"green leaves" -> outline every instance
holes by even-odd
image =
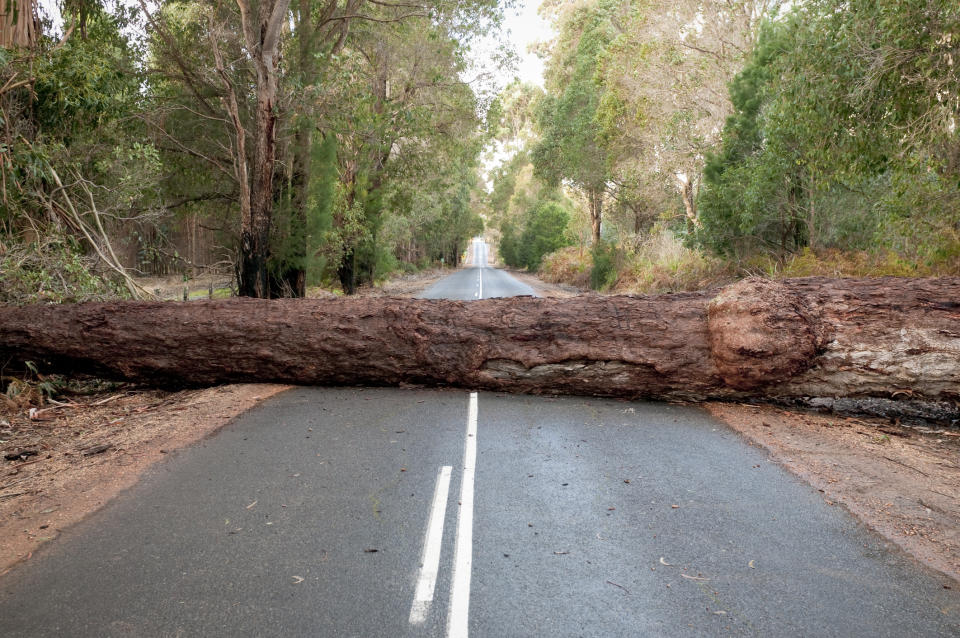
[[[942,158],[960,155],[960,141],[955,124],[959,111],[960,80],[945,56],[951,48],[960,19],[956,3],[906,0],[884,3],[821,0],[796,6],[785,19],[765,23],[749,63],[729,86],[734,112],[725,125],[721,150],[709,156],[705,172],[706,184],[700,198],[704,243],[721,251],[741,255],[766,251],[789,252],[805,247],[873,248],[896,245],[898,252],[918,257],[929,252],[926,246],[958,241],[952,227],[960,217],[956,177],[960,172],[960,162],[943,162]],[[906,232],[906,225],[890,223],[893,218],[909,218],[914,228],[926,228],[927,236]]]
[[[570,11],[561,21],[558,41],[554,44],[546,78],[548,96],[538,102],[536,109],[536,120],[541,139],[533,148],[531,155],[538,176],[548,183],[557,184],[563,179],[585,190],[602,190],[608,178],[606,152],[600,141],[602,134],[597,115],[604,91],[595,80],[604,47],[614,38],[606,7],[603,3],[595,5],[584,5]]]

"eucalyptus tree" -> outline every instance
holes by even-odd
[[[614,35],[609,2],[561,7],[557,17],[558,37],[550,44],[545,73],[545,86],[547,95],[536,104],[537,126],[541,138],[532,150],[532,160],[539,177],[552,184],[567,182],[583,192],[588,201],[593,243],[598,243],[600,238],[603,204],[609,178],[607,151],[600,142],[597,113],[602,97],[602,89],[595,80],[600,56]]]
[[[630,185],[647,183],[654,187],[651,193],[656,199],[661,181],[675,184],[682,200],[690,230],[701,226],[695,202],[706,155],[719,141],[723,123],[732,110],[727,87],[755,45],[758,23],[777,12],[780,0],[625,0],[615,5],[611,20],[617,33],[603,53],[598,78],[605,90],[598,117],[611,160],[611,172],[627,185],[626,202],[635,206],[636,200],[630,197]]]
[[[416,67],[405,66],[407,57],[418,61],[434,47],[431,40],[409,43],[396,60],[386,57],[404,25],[418,24],[411,36],[456,44],[444,55],[463,61],[462,39],[497,22],[500,10],[492,0],[475,0],[454,5],[434,1],[423,3],[380,0],[331,0],[290,4],[288,0],[266,0],[252,4],[247,0],[238,3],[168,2],[150,16],[154,36],[155,70],[180,87],[180,110],[210,122],[224,136],[216,141],[202,136],[183,141],[168,125],[159,135],[195,158],[206,159],[233,181],[240,210],[240,242],[239,279],[241,295],[269,296],[271,241],[277,241],[274,214],[287,188],[293,235],[281,238],[295,248],[285,251],[286,262],[272,265],[273,281],[296,295],[304,294],[306,247],[304,232],[312,178],[317,174],[311,166],[314,145],[332,134],[337,141],[338,157],[346,157],[354,146],[363,146],[359,157],[341,162],[339,178],[348,184],[345,197],[348,209],[353,209],[357,193],[375,191],[381,178],[375,175],[392,154],[404,122],[414,115],[402,104],[432,87],[445,90],[463,81],[446,73],[438,83]],[[402,94],[391,88],[402,84],[397,73],[407,73],[416,78]],[[202,151],[212,143],[220,148],[215,154]],[[358,189],[349,186],[359,174]],[[281,48],[289,53],[281,60]]]
[[[0,48],[14,48],[18,47],[31,48],[36,44],[40,31],[36,0],[7,0],[0,7]]]
[[[352,292],[358,281],[370,280],[375,265],[378,235],[383,216],[392,212],[391,202],[402,201],[396,194],[405,189],[415,189],[435,172],[460,175],[460,165],[474,166],[480,149],[476,95],[460,76],[464,69],[463,44],[451,36],[449,27],[421,17],[388,24],[356,24],[343,51],[339,103],[348,107],[326,114],[319,123],[339,137],[340,179],[344,187],[343,216],[353,209],[370,233],[345,246],[338,274],[345,291]],[[394,194],[389,202],[384,196],[387,192]],[[442,157],[451,164],[436,163]]]
[[[960,84],[954,65],[960,50],[955,34],[960,26],[960,9],[952,2],[841,3],[835,0],[820,0],[796,6],[785,19],[768,24],[748,65],[730,86],[735,110],[725,127],[723,147],[707,162],[707,186],[701,197],[706,242],[720,250],[736,254],[769,250],[785,253],[806,247],[870,249],[878,245],[912,259],[949,259],[960,244],[960,136],[956,124],[960,115]]]

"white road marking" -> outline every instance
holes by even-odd
[[[410,613],[409,620],[410,624],[423,624],[433,600],[439,566],[445,514],[447,505],[452,466],[442,466],[439,470],[424,543],[420,572]]]
[[[476,459],[478,408],[477,393],[473,391],[470,395],[468,414],[468,421],[463,464],[463,473],[460,497],[460,508],[456,538],[454,563],[448,617],[447,638],[467,638],[472,564],[472,531],[474,492],[474,480]]]

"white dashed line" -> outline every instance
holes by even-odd
[[[433,600],[439,565],[445,515],[447,505],[452,466],[443,466],[439,470],[423,548],[421,567],[414,598],[409,617],[409,623],[417,625],[424,622]]]

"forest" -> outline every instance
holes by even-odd
[[[539,47],[546,64],[544,87],[516,82],[499,96],[497,140],[511,155],[495,172],[487,203],[491,225],[499,231],[501,256],[508,265],[540,271],[545,278],[605,290],[646,293],[691,290],[727,283],[744,276],[927,276],[960,274],[960,23],[960,5],[950,0],[839,1],[715,0],[586,0],[544,3],[540,11],[555,29],[555,38]]]
[[[481,192],[479,154],[490,134],[483,118],[492,98],[489,72],[470,63],[471,44],[497,29],[504,8],[489,0],[408,2],[376,0],[171,1],[110,4],[93,0],[59,4],[63,22],[57,26],[33,0],[12,0],[0,24],[0,302],[54,302],[148,296],[137,275],[193,275],[215,269],[235,278],[234,293],[257,297],[304,296],[307,286],[322,285],[348,293],[397,270],[458,263],[469,239],[484,229],[475,204]]]
[[[499,42],[509,69],[501,23],[511,3],[383,0],[138,1],[64,0],[55,13],[35,0],[10,0],[0,20],[0,302],[53,302],[150,296],[140,278],[224,272],[235,295],[302,298],[313,285],[346,294],[395,273],[460,262],[469,238],[485,231],[505,265],[540,273],[545,279],[606,291],[653,293],[725,285],[745,276],[927,276],[960,274],[960,57],[960,6],[949,0],[871,2],[748,0],[546,0],[539,7],[554,36],[535,47],[545,66],[543,86],[516,81],[504,87],[477,51],[482,40]]]

